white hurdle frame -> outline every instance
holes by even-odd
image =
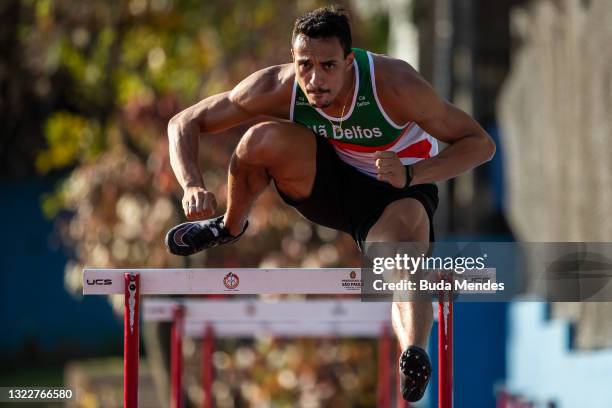
[[[206,300],[147,299],[143,304],[143,320],[172,322],[171,363],[171,396],[170,407],[182,407],[182,376],[181,372],[182,346],[182,336],[202,339],[202,386],[205,396],[204,407],[212,407],[212,387],[213,373],[211,360],[214,342],[214,338],[256,337],[265,335],[284,338],[298,337],[317,338],[357,337],[378,339],[379,355],[389,356],[390,342],[390,308],[388,303],[365,303],[351,299],[321,300],[285,300],[277,301],[216,299]],[[379,375],[377,387],[377,406],[381,408],[390,408],[392,391],[391,370],[382,358],[379,362]]]
[[[138,402],[139,313],[140,309],[140,295],[170,295],[174,294],[191,295],[219,294],[224,295],[296,294],[359,295],[362,287],[361,270],[357,268],[286,268],[270,269],[248,268],[231,268],[201,269],[85,269],[83,277],[83,295],[101,295],[124,294],[124,407],[129,408],[137,408]],[[438,297],[438,407],[443,408],[453,408],[453,292],[441,291]],[[467,280],[488,278],[491,282],[495,282],[495,269],[486,268],[482,270],[468,271],[461,275],[461,279]],[[452,274],[445,271],[446,276],[453,280]]]
[[[278,268],[272,269],[250,268],[224,268],[210,269],[199,268],[195,269],[84,269],[83,278],[83,295],[103,295],[124,294],[124,408],[138,408],[139,333],[140,295],[189,295],[220,294],[224,295],[241,294],[255,295],[264,294],[296,294],[359,295],[362,284],[360,268]]]

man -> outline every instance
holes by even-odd
[[[347,16],[336,8],[321,8],[297,18],[292,35],[292,63],[269,67],[249,76],[230,91],[209,97],[176,115],[169,123],[170,156],[173,169],[184,191],[183,208],[189,221],[170,230],[166,238],[167,247],[173,254],[188,255],[203,249],[237,240],[248,227],[247,217],[255,200],[272,179],[283,200],[313,222],[350,233],[362,250],[365,242],[434,242],[432,220],[438,202],[436,182],[452,178],[489,160],[496,150],[491,138],[471,117],[438,97],[427,82],[405,62],[351,47],[351,33]],[[432,323],[431,301],[393,302],[392,313],[393,324],[403,351],[400,361],[402,395],[410,402],[422,398],[431,375],[431,367],[426,350]],[[237,125],[260,114],[278,119],[255,124],[242,137],[231,159],[228,180],[228,206],[225,215],[201,221],[214,215],[216,203],[213,193],[207,190],[197,165],[199,133],[216,133]],[[450,144],[438,155],[437,139]]]

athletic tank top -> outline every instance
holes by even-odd
[[[343,118],[329,116],[320,109],[311,106],[295,79],[290,114],[291,121],[304,125],[325,138],[332,144],[341,160],[370,176],[376,177],[376,171],[374,155],[376,151],[392,151],[396,153],[404,165],[413,164],[423,159],[435,156],[438,152],[437,140],[425,132],[414,121],[399,125],[392,121],[383,109],[376,92],[375,74],[372,54],[368,51],[354,48],[355,59],[354,64],[356,86],[353,98]]]

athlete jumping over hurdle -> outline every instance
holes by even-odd
[[[363,251],[365,242],[434,242],[433,217],[439,202],[435,182],[451,179],[491,159],[496,149],[492,139],[469,115],[437,96],[429,84],[406,62],[352,47],[351,32],[347,15],[340,9],[327,7],[310,12],[296,19],[292,37],[292,63],[265,68],[250,75],[230,91],[208,97],[176,115],[168,125],[171,165],[184,192],[182,203],[188,221],[168,231],[165,242],[172,254],[189,255],[207,248],[236,241],[248,227],[248,214],[257,197],[272,180],[283,200],[312,222],[349,233]],[[433,315],[431,301],[393,302],[391,320],[403,351],[399,365],[403,398],[409,401],[421,400],[431,376],[431,364],[426,351]],[[214,218],[216,203],[214,194],[207,190],[197,163],[200,133],[216,133],[240,124],[259,115],[277,118],[253,125],[241,139],[231,159],[228,178],[228,206],[225,214]],[[437,140],[449,143],[448,147],[438,154]]]

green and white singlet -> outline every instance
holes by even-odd
[[[404,165],[413,164],[421,160],[434,156],[438,153],[437,140],[428,134],[413,121],[400,126],[391,120],[382,107],[376,91],[373,57],[369,51],[353,48],[355,59],[354,65],[356,86],[352,102],[348,111],[342,118],[333,117],[326,114],[320,109],[311,106],[296,80],[294,85],[290,116],[291,121],[304,125],[325,138],[332,144],[341,160],[370,176],[376,177],[376,171],[374,155],[376,151],[392,151],[396,153]]]

